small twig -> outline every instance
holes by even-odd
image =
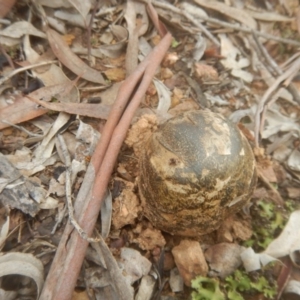
[[[35,137],[42,138],[45,136],[42,134],[36,134],[31,132],[24,128],[24,127],[13,124],[5,120],[1,120],[1,122],[7,124],[12,127],[16,128],[24,132],[30,136]]]
[[[47,65],[57,63],[57,61],[55,60],[51,61],[48,61],[35,64],[33,64],[29,66],[24,67],[16,69],[9,74],[4,77],[0,79],[0,84],[1,86],[4,82],[17,74],[22,72],[28,70],[38,67]]]
[[[283,70],[289,66],[292,62],[300,56],[300,52],[298,50],[298,52],[294,54],[290,57],[283,63],[280,66],[281,69]]]
[[[253,32],[253,37],[255,42],[264,58],[265,58],[268,64],[272,69],[276,74],[278,76],[283,74],[283,71],[272,57],[271,57],[266,49],[261,43],[257,37],[256,33]],[[298,90],[292,82],[287,86],[288,91],[292,94],[292,95],[295,101],[299,103],[300,105],[300,95]],[[298,56],[294,55],[294,59],[295,58]],[[297,53],[298,55],[299,57],[299,53]]]
[[[300,42],[298,42],[294,40],[277,37],[273,35],[265,33],[237,24],[233,24],[210,17],[201,16],[197,16],[204,21],[209,22],[213,24],[219,25],[225,28],[234,29],[232,30],[240,31],[251,34],[253,32],[257,35],[267,39],[277,41],[283,43],[292,45],[300,47]],[[152,0],[152,4],[155,6],[172,11],[175,13],[182,15],[187,14],[186,17],[189,16],[189,20],[193,22],[192,19],[191,15],[186,13],[179,9],[171,5],[164,2],[160,2],[155,0]],[[149,1],[147,0],[137,0],[143,2],[145,2],[144,3]],[[209,37],[211,40],[211,33]],[[197,22],[198,25],[201,22]],[[197,27],[199,26],[195,24]],[[217,43],[219,43],[218,40]]]
[[[269,54],[267,50],[265,48],[261,43],[258,38],[257,34],[253,31],[252,34],[254,40],[260,52],[260,53],[265,59],[268,65],[271,68],[271,72],[276,74],[276,76],[278,76],[282,74],[283,72],[277,64]]]
[[[168,3],[164,2],[152,1],[153,4],[158,7],[166,10],[167,11],[171,11],[177,14],[182,15],[197,27],[217,46],[219,47],[220,46],[220,42],[210,33],[202,23],[198,21],[190,14]],[[145,3],[149,2],[146,0],[138,0]]]
[[[72,202],[71,189],[71,161],[67,146],[63,137],[60,133],[57,136],[61,147],[65,165],[66,165],[66,197],[68,210],[69,218],[70,223],[73,225],[81,237],[89,242],[99,242],[99,240],[97,237],[96,239],[88,237],[87,233],[82,229],[76,220],[74,216],[74,210]]]

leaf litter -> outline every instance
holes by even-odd
[[[11,254],[12,265],[30,255],[28,263],[18,274],[22,276],[17,278],[27,289],[10,292],[7,282],[8,275],[15,274],[8,262],[2,273],[1,294],[17,299],[25,292],[30,299],[47,297],[51,299],[64,297],[61,288],[50,286],[56,269],[61,275],[77,272],[74,265],[65,263],[62,245],[68,241],[74,226],[80,235],[70,238],[70,261],[77,256],[78,273],[85,255],[84,272],[66,282],[75,295],[84,294],[92,299],[134,299],[134,289],[137,299],[185,299],[191,294],[191,280],[200,275],[223,278],[234,273],[237,268],[245,268],[248,273],[261,272],[273,261],[278,266],[272,272],[273,281],[278,280],[278,299],[294,294],[299,295],[299,228],[297,224],[300,194],[299,181],[299,87],[296,75],[300,70],[297,54],[299,28],[299,13],[290,1],[264,1],[261,8],[255,0],[251,5],[238,1],[196,1],[176,3],[152,1],[154,6],[146,6],[143,1],[115,1],[97,6],[91,1],[40,1],[29,20],[23,10],[29,10],[27,3],[1,0],[0,6],[5,21],[0,26],[1,55],[10,59],[13,64],[3,64],[2,70],[0,102],[0,139],[1,161],[0,192],[1,214],[0,246],[4,257]],[[224,221],[224,226],[211,235],[202,237],[196,241],[169,235],[154,228],[143,216],[136,184],[138,173],[137,163],[141,147],[154,130],[165,120],[183,111],[205,107],[223,114],[238,124],[254,148],[260,179],[251,203],[243,212]],[[114,100],[134,96],[137,82],[146,77],[147,81],[141,93],[142,101],[132,119],[125,143],[119,142],[120,152],[111,175],[106,181],[110,192],[101,184],[103,195],[107,195],[101,207],[101,221],[97,222],[95,231],[87,228],[81,215],[88,206],[85,202],[94,193],[93,182],[100,176],[107,176],[101,168],[110,158],[98,149],[97,141],[109,139],[114,130],[103,131],[105,123],[111,124]],[[158,21],[156,11],[173,36],[173,43],[152,80],[142,73],[153,48],[168,35],[164,25]],[[22,92],[35,77],[44,85],[26,95]],[[256,232],[258,226],[276,228],[269,232],[268,243],[262,242],[263,233]],[[86,240],[92,241],[86,252],[77,255],[76,244],[88,247]],[[63,34],[67,32],[76,38],[70,45],[56,30]],[[28,227],[24,227],[22,218],[15,218],[16,211],[25,217]],[[93,153],[100,155],[99,162],[93,157]],[[92,32],[88,38],[83,35],[86,31]],[[65,141],[65,149],[61,145],[61,138]],[[97,218],[99,210],[92,214]],[[100,231],[105,241],[98,236]],[[16,16],[23,13],[21,20]],[[41,265],[46,271],[44,277]]]

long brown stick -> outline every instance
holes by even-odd
[[[168,32],[158,45],[142,63],[138,67],[132,75],[125,80],[120,89],[116,100],[102,134],[100,142],[93,156],[84,181],[82,185],[86,189],[81,189],[76,200],[75,209],[75,214],[83,230],[90,236],[94,228],[112,171],[120,148],[126,135],[127,129],[129,128],[131,120],[154,75],[156,70],[168,49],[171,43],[171,36]],[[83,240],[69,223],[65,229],[43,289],[40,299],[53,299],[67,300],[71,298],[84,257],[88,244],[87,240]],[[86,188],[88,180],[93,177],[93,175],[99,167],[99,171],[92,191]],[[126,106],[135,88],[137,89],[131,101],[124,112]],[[125,300],[127,296],[123,295],[123,299]]]

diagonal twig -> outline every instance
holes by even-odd
[[[256,30],[254,30],[248,27],[237,24],[232,24],[215,18],[203,16],[198,16],[202,20],[214,24],[219,25],[223,27],[251,34],[254,32],[258,36],[271,40],[277,41],[279,42],[296,46],[300,47],[300,42],[293,40],[279,37],[269,34]],[[199,24],[189,13],[184,12],[176,7],[166,2],[159,1],[155,0],[152,0],[152,4],[157,7],[171,11],[177,14],[183,15],[196,26],[203,30],[204,26]],[[207,36],[210,39],[217,45],[220,43],[210,34],[208,30],[202,32],[204,32]],[[137,0],[143,2],[148,2],[148,0]],[[203,26],[201,28],[198,26]]]

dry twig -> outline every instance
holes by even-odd
[[[296,40],[287,39],[279,37],[269,34],[265,33],[237,24],[233,24],[210,17],[199,16],[203,21],[222,26],[222,27],[251,34],[254,32],[256,35],[267,39],[276,41],[287,44],[293,45],[298,47],[300,46],[300,42],[294,41]],[[157,7],[165,9],[173,12],[177,14],[183,15],[190,21],[204,32],[210,40],[211,39],[217,46],[220,43],[213,37],[209,31],[204,29],[202,23],[200,26],[200,22],[198,22],[189,14],[179,9],[172,5],[165,2],[161,2],[156,0],[152,0],[152,4]],[[144,2],[148,2],[148,0],[138,0]]]
[[[92,238],[88,237],[87,233],[82,229],[76,220],[74,216],[74,212],[72,200],[71,181],[71,160],[66,143],[62,135],[58,134],[57,136],[62,150],[63,159],[66,166],[66,197],[69,216],[70,223],[72,224],[82,238],[87,240],[89,242],[99,242],[99,239]]]
[[[35,64],[34,64],[24,67],[16,69],[7,75],[0,79],[0,85],[1,85],[7,80],[11,78],[17,74],[22,72],[28,70],[38,67],[47,65],[57,63],[57,61],[55,60],[51,61],[47,61]]]

